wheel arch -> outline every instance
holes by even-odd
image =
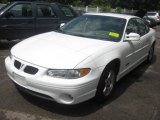
[[[115,67],[116,71],[116,74],[118,74],[120,69],[120,66],[121,62],[119,58],[116,58],[112,60],[104,67],[102,74],[104,73],[108,66],[110,66],[110,65]],[[101,74],[101,76],[102,76],[102,75]]]
[[[152,45],[155,46],[156,42],[157,41],[153,41]]]
[[[115,85],[116,81],[116,77],[119,71],[120,67],[120,59],[118,58],[111,60],[104,68],[100,78],[99,82],[97,86],[97,91],[95,96],[95,100],[101,103],[103,102],[112,94],[114,87],[113,88],[111,92],[110,91],[109,95],[105,96],[102,94],[102,92],[104,89],[104,77],[106,76],[106,72],[114,67],[114,70],[116,67],[116,73],[115,80],[113,84],[113,87]]]

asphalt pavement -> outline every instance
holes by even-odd
[[[153,63],[149,65],[144,63],[139,66],[119,81],[116,85],[115,91],[111,97],[103,104],[99,104],[95,102],[92,99],[86,102],[76,105],[69,106],[67,105],[61,105],[54,102],[49,101],[38,98],[24,93],[17,90],[7,75],[4,64],[4,60],[10,53],[10,48],[19,41],[14,41],[10,42],[6,41],[2,41],[0,44],[0,120],[82,120],[80,119],[87,120],[160,120],[160,28],[159,26],[155,28],[157,31],[156,36],[157,40],[154,59]]]

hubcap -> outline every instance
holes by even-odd
[[[104,96],[108,96],[112,90],[114,85],[115,75],[114,71],[111,70],[108,75],[106,79],[105,80],[105,85],[103,91]]]

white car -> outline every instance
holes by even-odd
[[[160,24],[160,16],[158,12],[147,12],[147,16],[153,18],[155,21],[156,19],[157,24]]]
[[[93,13],[91,14],[86,14],[73,20],[61,27],[60,31],[46,33],[34,36],[20,42],[11,49],[11,55],[5,59],[5,64],[8,75],[12,80],[21,90],[42,98],[55,101],[62,104],[77,104],[94,97],[98,102],[104,102],[111,94],[117,81],[137,66],[146,60],[149,62],[153,60],[155,41],[155,31],[147,26],[141,18],[133,16],[119,14],[107,13]]]

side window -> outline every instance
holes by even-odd
[[[12,17],[32,17],[32,9],[31,4],[18,4],[14,6],[8,11],[10,13]]]
[[[37,16],[40,17],[56,17],[56,16],[51,6],[47,5],[37,5]]]
[[[74,17],[75,16],[73,12],[69,7],[65,6],[61,6],[60,8],[63,13],[66,17]]]
[[[128,34],[132,32],[134,33],[138,33],[138,26],[136,24],[136,20],[134,19],[130,19],[132,20],[129,20],[126,31],[126,34]]]
[[[136,19],[138,28],[138,32],[140,35],[141,36],[145,35],[149,30],[148,26],[144,23],[145,22],[140,19]]]

